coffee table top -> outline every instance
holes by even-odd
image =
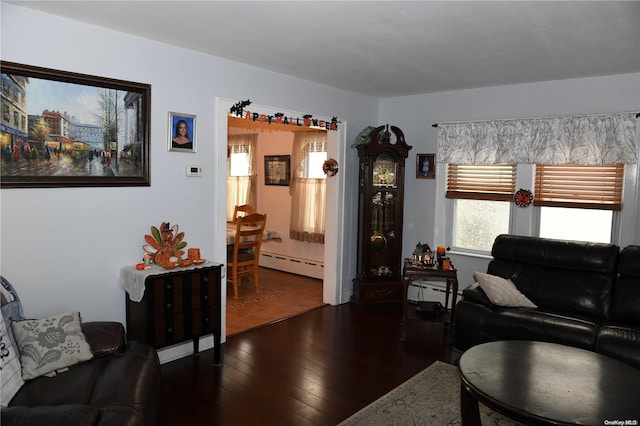
[[[459,369],[464,386],[474,398],[493,409],[515,420],[529,424],[561,424],[596,425],[615,424],[606,421],[636,421],[628,424],[640,424],[640,370],[622,362],[587,350],[552,343],[523,341],[499,341],[478,345],[464,352],[459,361]]]

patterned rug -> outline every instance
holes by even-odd
[[[261,290],[256,293],[254,283],[250,280],[243,280],[239,286],[239,298],[234,298],[231,284],[227,285],[227,303],[226,316],[227,322],[226,333],[228,337],[288,318],[308,311],[323,305],[323,282],[320,280],[265,268],[260,268]]]
[[[461,425],[460,408],[460,379],[456,366],[437,361],[407,381],[342,422],[339,426],[360,426],[401,425],[448,426]],[[480,404],[480,417],[483,425],[508,426],[520,426],[520,423],[516,423]]]
[[[263,286],[258,296],[235,302],[228,302],[227,309],[233,309],[265,301],[274,298],[283,296],[288,293],[286,291],[282,290],[267,288]]]

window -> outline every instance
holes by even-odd
[[[448,169],[446,198],[453,198],[452,246],[458,249],[486,252],[490,251],[496,236],[509,231],[511,203],[515,190],[516,172],[516,166],[509,164],[487,165],[467,165],[449,164]]]
[[[227,180],[227,221],[232,220],[235,206],[247,204],[256,207],[255,198],[255,187],[254,183],[255,179],[254,175],[255,171],[253,154],[257,137],[254,133],[245,135],[230,135],[228,138],[228,152],[227,165],[228,169]]]
[[[619,211],[622,206],[622,191],[624,176],[624,165],[620,164],[602,166],[558,165],[536,165],[534,205],[540,206],[539,223],[539,237],[610,243],[614,217],[614,211]]]
[[[304,173],[306,178],[313,178],[326,179],[326,175],[324,173],[322,168],[324,163],[327,159],[327,154],[326,150],[321,152],[309,152],[305,159],[305,168]]]
[[[605,210],[581,209],[575,208],[553,207],[540,207],[539,236],[545,238],[552,238],[570,240],[609,243],[611,240],[613,221],[613,212]]]
[[[229,176],[249,176],[251,169],[251,164],[248,152],[231,152],[229,159]]]
[[[497,235],[509,232],[510,210],[510,203],[505,201],[472,200],[460,199],[454,200],[454,212],[452,240],[452,247],[474,251],[490,252],[494,241]]]
[[[636,228],[638,203],[634,198],[622,209],[623,182],[627,174],[627,184],[636,184],[632,172],[637,166],[637,137],[640,126],[635,111],[611,114],[541,117],[447,123],[438,123],[438,161],[447,164],[518,164],[517,188],[530,189],[534,194],[533,205],[524,208],[515,206],[512,198],[515,191],[504,191],[503,198],[496,198],[485,191],[486,183],[481,175],[470,176],[465,166],[458,170],[454,167],[449,173],[450,182],[442,180],[438,183],[438,192],[452,199],[438,207],[436,227],[441,226],[449,245],[478,249],[489,246],[483,233],[492,234],[503,228],[517,235],[537,235],[550,238],[613,242],[628,241],[632,238],[628,233]],[[510,205],[502,210],[493,208],[500,200]],[[626,188],[627,194],[631,194],[631,188]]]

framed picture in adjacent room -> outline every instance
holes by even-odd
[[[0,181],[2,188],[132,186],[150,186],[150,124],[151,88],[149,84],[126,81],[1,61],[2,93],[0,124],[0,139],[2,162]]]
[[[290,181],[290,155],[275,155],[273,156],[265,156],[265,185],[273,185],[288,186]]]
[[[436,167],[435,158],[435,154],[431,153],[425,154],[416,154],[416,178],[425,179],[435,179],[435,165]]]
[[[196,153],[196,115],[172,112],[169,112],[168,126],[168,149],[171,151]]]

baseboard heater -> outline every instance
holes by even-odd
[[[261,266],[282,271],[319,279],[323,279],[324,273],[324,265],[322,262],[273,253],[267,252],[261,252],[259,264]]]

